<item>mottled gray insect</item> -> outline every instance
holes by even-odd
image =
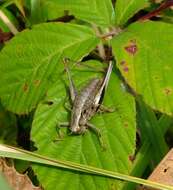
[[[72,103],[71,117],[70,122],[68,126],[72,134],[84,134],[87,129],[90,128],[97,132],[100,136],[100,133],[98,129],[92,125],[89,121],[98,111],[107,112],[111,112],[113,111],[108,108],[104,107],[101,103],[102,103],[103,96],[108,84],[112,70],[113,64],[112,66],[112,61],[109,62],[108,68],[104,77],[102,78],[95,78],[90,81],[78,92],[77,91],[74,85],[73,81],[71,77],[70,72],[67,66],[67,60],[64,60],[65,68],[65,69],[67,73],[70,85],[70,95]]]

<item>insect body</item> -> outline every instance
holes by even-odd
[[[99,106],[95,99],[98,91],[101,84],[101,80],[97,79],[93,79],[77,94],[73,103],[73,107],[71,115],[70,127],[70,131],[71,129],[72,133],[76,133],[81,134],[79,133],[84,133],[86,128],[88,127],[87,124],[87,123],[90,119],[96,113]]]
[[[102,105],[101,105],[104,93],[106,88],[108,84],[112,69],[112,60],[109,64],[105,77],[102,79],[95,78],[91,80],[88,84],[81,89],[81,91],[77,92],[74,86],[74,84],[71,78],[71,77],[70,73],[66,65],[66,69],[70,83],[70,91],[72,103],[72,107],[71,118],[69,126],[70,129],[73,134],[81,134],[85,133],[86,129],[89,128],[96,130],[96,129],[93,125],[88,122],[91,118],[91,117],[95,115]]]

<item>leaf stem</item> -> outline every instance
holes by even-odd
[[[5,14],[1,9],[0,11],[0,16],[1,20],[5,23],[11,32],[15,35],[19,32],[18,31],[16,27],[14,25]]]
[[[117,35],[121,33],[122,31],[122,29],[120,28],[115,28],[109,32],[105,34],[99,36],[103,39],[106,39]]]
[[[156,9],[143,16],[140,18],[138,19],[141,21],[143,21],[151,18],[158,15],[160,12],[172,6],[173,6],[173,0],[168,0],[164,2]]]

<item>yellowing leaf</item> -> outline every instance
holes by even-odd
[[[154,109],[168,114],[172,114],[173,110],[173,50],[173,29],[172,25],[160,22],[147,22],[131,24],[123,33],[116,37],[112,41],[113,51],[115,56],[117,60],[117,64],[122,74],[127,82],[137,93],[143,97],[144,101]]]

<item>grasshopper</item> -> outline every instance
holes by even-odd
[[[67,126],[68,126],[72,134],[84,134],[88,128],[90,128],[97,132],[100,136],[100,134],[99,130],[92,125],[89,121],[99,110],[102,111],[113,112],[107,108],[106,108],[102,105],[101,105],[103,98],[105,90],[107,87],[109,81],[113,65],[111,60],[109,63],[109,65],[106,73],[104,77],[100,79],[96,78],[92,79],[86,86],[84,86],[78,93],[76,89],[68,68],[66,62],[68,61],[64,59],[65,69],[66,70],[69,81],[70,87],[70,95],[72,103],[71,117],[70,122]]]

